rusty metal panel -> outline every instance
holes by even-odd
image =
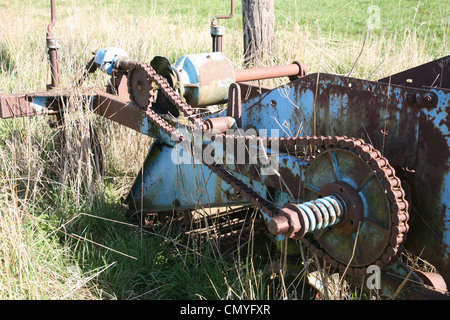
[[[275,89],[267,93],[242,102],[241,119],[243,129],[278,128],[281,136],[322,135],[326,136],[345,135],[351,137],[362,138],[381,151],[395,169],[397,175],[402,179],[406,189],[410,189],[407,195],[412,204],[410,226],[406,248],[418,255],[425,248],[421,256],[435,265],[447,281],[450,282],[450,175],[449,171],[450,149],[449,119],[450,103],[450,90],[441,88],[420,88],[406,87],[327,74],[311,74]]]
[[[434,87],[450,89],[450,55],[436,60],[398,73],[378,80],[380,82],[389,83],[395,85],[401,85],[401,86],[418,88],[427,87]]]
[[[141,132],[142,123],[145,117],[141,111],[131,105],[128,104],[129,101],[115,95],[99,91],[96,94],[94,98],[92,107],[94,112],[103,117],[110,120],[118,123],[125,126],[137,131]]]
[[[233,188],[221,179],[204,165],[200,163],[188,162],[177,163],[176,158],[180,151],[175,148],[155,142],[152,146],[144,163],[142,172],[138,175],[129,195],[127,201],[134,210],[143,210],[146,212],[153,212],[177,210],[195,209],[205,207],[219,207],[231,205],[240,205],[248,204],[248,201],[244,199],[234,192]],[[260,184],[260,189],[265,189],[264,185]]]
[[[118,96],[100,91],[96,91],[92,100],[92,110],[97,114],[105,118],[118,123],[139,132],[172,146],[174,143],[169,135],[160,130],[152,123],[149,120],[140,109],[130,104],[128,100]]]
[[[0,95],[0,117],[4,119],[21,117],[25,117],[34,116],[42,114],[50,114],[55,113],[55,110],[51,110],[51,107],[53,107],[57,104],[53,97],[33,97],[33,95],[27,94],[12,94],[10,95]]]
[[[63,110],[64,106],[68,106],[71,99],[75,99],[78,101],[84,101],[88,104],[93,96],[94,98],[96,90],[100,92],[103,88],[93,88],[77,90],[75,89],[55,89],[42,92],[38,92],[23,94],[0,95],[0,117],[4,119],[18,117],[27,117],[31,116],[56,114]]]
[[[26,95],[16,95],[4,95],[0,96],[0,114],[1,118],[5,119],[9,118],[18,117],[34,116],[38,113],[30,105],[29,101],[26,99]]]

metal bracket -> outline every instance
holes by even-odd
[[[242,128],[241,113],[241,89],[238,83],[232,83],[229,88],[229,93],[227,109],[227,116],[232,117],[236,120],[236,124],[237,128]]]
[[[47,37],[47,48],[52,49],[60,49],[61,47],[61,39],[57,37]]]

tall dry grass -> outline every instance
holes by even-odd
[[[61,183],[53,179],[48,171],[49,165],[42,154],[46,148],[36,131],[35,124],[23,127],[19,124],[9,123],[9,130],[17,130],[17,139],[1,140],[3,145],[0,149],[1,169],[0,187],[2,191],[0,195],[0,300],[11,299],[17,300],[30,299],[94,299],[95,288],[87,286],[74,258],[69,250],[60,244],[54,236],[58,230],[43,217],[51,214],[55,208],[54,204],[44,207],[48,197],[55,190],[50,186]]]
[[[112,179],[117,198],[127,193],[143,161],[151,141],[146,137],[104,119],[100,119],[85,109],[83,103],[74,100],[67,108],[66,125],[58,130],[49,130],[47,117],[1,121],[0,174],[1,192],[0,199],[0,299],[98,299],[95,288],[90,287],[87,280],[96,273],[82,274],[71,257],[71,252],[51,236],[64,230],[64,223],[71,222],[76,210],[92,202],[94,197],[104,192],[104,179]],[[217,12],[207,16],[189,17],[183,16],[169,17],[166,8],[150,9],[146,15],[126,13],[125,4],[119,1],[114,6],[100,7],[95,3],[79,5],[75,1],[57,7],[57,21],[54,31],[62,40],[61,54],[62,86],[70,88],[81,76],[84,66],[92,58],[92,51],[109,46],[124,48],[133,59],[149,62],[154,55],[165,55],[173,62],[184,54],[210,51],[209,21]],[[420,37],[415,27],[392,34],[365,32],[358,38],[347,38],[324,32],[312,25],[300,25],[294,22],[287,28],[278,28],[275,54],[261,61],[261,65],[286,64],[296,60],[307,63],[310,72],[328,72],[373,80],[426,62],[434,58],[426,49],[430,39]],[[0,30],[0,49],[2,56],[0,63],[0,89],[5,93],[43,91],[50,78],[45,41],[46,26],[50,20],[49,7],[36,6],[31,14],[18,4],[4,4],[0,11],[0,20],[5,22]],[[268,293],[259,281],[260,273],[251,265],[243,274],[237,265],[241,292],[230,285],[228,294],[217,298],[255,299]],[[224,40],[224,51],[238,70],[243,64],[242,30],[229,23]],[[96,128],[104,152],[106,177],[97,173],[91,146],[91,127]],[[307,276],[306,272],[297,274],[294,281],[286,284],[283,271],[276,274],[281,284],[276,295],[289,299],[289,289]],[[51,215],[54,210],[67,211],[64,222],[57,227],[38,217]],[[442,22],[444,37],[442,41],[443,56],[449,50],[449,20]],[[97,72],[86,85],[104,84],[108,77]],[[349,293],[341,290],[337,293],[336,298],[347,298]],[[63,133],[68,143],[58,146],[59,138]],[[314,257],[307,257],[303,263],[314,263]],[[268,84],[280,84],[282,80],[277,79]]]

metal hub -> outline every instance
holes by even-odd
[[[133,104],[134,105],[142,109],[146,109],[150,104],[156,101],[157,91],[153,86],[153,82],[148,78],[148,74],[146,70],[139,65],[136,65],[135,67],[129,70],[127,80],[128,78],[128,90],[130,98]]]
[[[334,226],[334,232],[343,236],[348,236],[357,232],[358,228],[364,217],[364,205],[360,195],[358,193],[349,183],[342,181],[337,181],[325,185],[320,191],[320,197],[324,197],[329,195],[333,195],[340,198],[346,206],[346,216],[341,219],[342,221]]]
[[[330,149],[322,153],[312,162],[305,181],[304,200],[308,201],[329,195],[338,195],[345,203],[347,216],[339,223],[331,228],[321,229],[313,233],[314,239],[322,250],[333,259],[344,265],[360,268],[374,264],[388,252],[393,250],[390,245],[390,240],[393,235],[393,222],[391,218],[391,203],[387,196],[384,186],[372,167],[363,159],[351,151],[342,149]]]

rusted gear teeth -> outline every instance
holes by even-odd
[[[180,111],[193,123],[199,126],[201,129],[204,123],[203,118],[197,115],[195,111],[170,85],[165,78],[160,75],[148,64],[140,62],[134,62],[129,74],[135,69],[139,72],[140,79],[144,79],[143,75],[145,72],[145,78],[148,83],[147,87],[153,86],[158,88],[160,93],[164,95],[169,101],[173,105]],[[133,84],[128,76],[128,88],[130,96],[133,102],[133,96],[131,92],[133,88]],[[141,107],[144,111],[148,106],[148,104],[143,107],[141,101],[136,101],[137,105]],[[144,105],[148,101],[143,96],[142,101]]]
[[[153,82],[148,75],[148,71],[143,65],[139,64],[135,64],[128,72],[127,81],[128,91],[132,104],[144,110],[148,108],[152,103],[156,101],[158,91],[156,89]]]
[[[383,254],[373,263],[381,268],[387,266],[398,258],[403,249],[403,245],[406,240],[406,235],[409,229],[408,223],[409,217],[409,213],[408,203],[405,199],[405,193],[401,186],[401,180],[396,177],[394,168],[390,165],[388,160],[382,156],[378,150],[374,149],[372,145],[365,143],[362,139],[343,137],[326,137],[326,140],[321,137],[307,137],[309,143],[319,147],[337,147],[349,150],[355,153],[363,159],[375,172],[383,187],[390,205],[390,212],[392,224],[388,244]],[[306,237],[301,241],[306,243],[311,250],[320,256],[323,256],[326,261],[340,270],[347,270],[347,274],[363,275],[366,271],[368,267],[350,267],[335,260],[322,249],[319,244],[315,242],[314,237]],[[296,140],[305,144],[304,137]],[[288,146],[286,138],[280,141]]]
[[[261,140],[266,139],[268,147],[272,142],[276,142],[278,146],[287,150],[294,145],[309,146],[321,149],[333,147],[347,149],[357,154],[373,168],[385,189],[391,210],[392,232],[388,246],[382,256],[373,263],[381,268],[393,262],[401,253],[408,229],[408,221],[409,217],[408,208],[408,203],[405,199],[405,194],[401,186],[401,182],[395,175],[395,171],[381,153],[362,140],[344,136],[307,136],[294,138],[269,138],[257,137]],[[169,84],[163,77],[157,74],[150,65],[138,62],[131,68],[130,73],[137,72],[134,79],[129,77],[128,84],[130,96],[133,102],[140,107],[149,120],[164,132],[174,137],[174,142],[182,142],[185,138],[181,133],[148,107],[155,99],[152,88],[157,87],[162,94],[195,125],[203,127],[204,121],[195,111]],[[204,163],[208,168],[229,184],[248,201],[271,217],[282,215],[281,210],[262,196],[246,183],[235,176],[222,165]],[[367,268],[345,266],[333,258],[316,243],[313,237],[301,237],[301,242],[323,259],[340,270],[346,270],[347,274],[363,275]],[[137,87],[139,81],[144,81],[146,94],[140,94],[144,89]],[[243,137],[248,141],[251,137]],[[227,136],[236,139],[239,137]]]

